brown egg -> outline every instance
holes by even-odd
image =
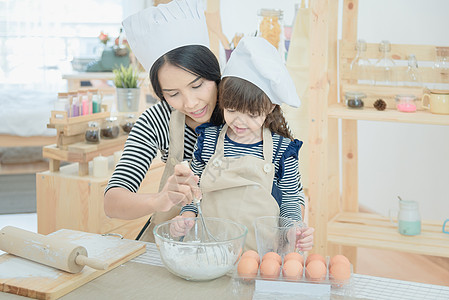
[[[349,266],[350,266],[350,262],[346,256],[339,254],[334,256],[330,259],[330,266],[337,263],[343,263],[348,265]]]
[[[302,255],[296,252],[291,252],[284,256],[284,264],[288,261],[292,259],[299,261],[303,266],[304,264],[304,259]]]
[[[330,278],[337,281],[343,281],[348,280],[351,276],[351,274],[350,265],[344,262],[336,262],[330,267],[329,272]]]
[[[266,259],[269,259],[270,258],[275,260],[278,261],[279,265],[283,264],[282,263],[282,259],[280,255],[274,252],[269,252],[267,253],[263,256],[262,261]]]
[[[283,278],[289,281],[294,281],[298,280],[302,278],[303,270],[303,266],[300,261],[299,261],[295,259],[291,259],[283,263],[284,264],[282,270]]]
[[[326,266],[321,260],[317,259],[309,262],[306,267],[306,277],[311,280],[316,281],[324,280],[327,272],[327,270]]]
[[[258,264],[260,264],[260,257],[258,253],[256,251],[252,250],[248,250],[243,253],[242,258],[249,257],[251,257],[257,260]]]
[[[246,257],[241,259],[237,267],[237,271],[239,276],[244,278],[247,279],[253,279],[256,277],[258,270],[259,265],[258,264],[256,259],[250,257]]]
[[[260,274],[262,278],[267,279],[276,279],[279,277],[280,273],[280,266],[277,260],[270,258],[267,258],[263,259],[260,265]]]
[[[313,253],[315,254],[311,254],[307,256],[306,263],[306,267],[311,261],[315,260],[319,260],[324,264],[326,264],[325,258],[321,255],[317,253]]]

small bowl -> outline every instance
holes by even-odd
[[[194,226],[183,236],[179,237],[173,236],[170,232],[170,227],[172,223],[177,222],[177,220],[171,220],[155,226],[154,231],[155,241],[160,253],[161,259],[167,269],[175,275],[187,280],[198,281],[205,281],[215,279],[224,275],[233,269],[241,254],[248,230],[246,226],[227,219],[205,217],[204,219],[208,230],[218,241],[206,241],[205,234],[200,218],[187,218],[194,221]]]

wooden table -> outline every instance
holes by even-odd
[[[147,243],[147,249],[146,253],[120,266],[84,285],[60,298],[64,300],[93,299],[105,299],[109,300],[118,299],[180,299],[184,300],[211,299],[217,300],[222,299],[248,300],[253,299],[279,299],[264,295],[254,294],[254,284],[243,284],[227,276],[206,282],[193,282],[182,279],[172,274],[162,266],[157,249],[153,243]],[[331,295],[330,299],[432,299],[449,299],[449,287],[403,281],[357,274],[353,274],[352,285],[352,296]],[[0,293],[0,299],[26,299],[26,298],[14,295]],[[281,300],[296,299],[307,299],[307,297],[300,296],[278,295]]]

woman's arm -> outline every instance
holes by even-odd
[[[167,182],[162,190],[158,193],[135,193],[123,188],[115,187],[108,190],[105,195],[104,200],[104,208],[106,215],[110,217],[131,220],[159,211],[167,211],[177,204],[181,205],[185,205],[191,202],[193,198],[192,194],[197,191],[197,187],[198,177],[193,175],[192,171],[187,166],[179,165],[175,166],[174,174],[168,178]]]

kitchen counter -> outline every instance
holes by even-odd
[[[271,295],[254,294],[254,284],[242,283],[227,276],[206,282],[193,282],[182,279],[172,274],[162,265],[157,248],[153,243],[147,243],[147,249],[146,253],[116,268],[60,298],[64,300],[87,299],[106,299],[110,300],[117,299],[180,299],[184,300],[195,299],[235,299],[239,300],[256,299],[279,299],[275,296]],[[330,299],[420,299],[449,299],[449,287],[403,281],[357,274],[353,274],[351,286],[351,296],[345,296],[333,293]],[[0,299],[27,299],[27,298],[10,294],[2,293]],[[278,295],[283,300],[298,299],[298,295],[293,296],[285,294]]]

